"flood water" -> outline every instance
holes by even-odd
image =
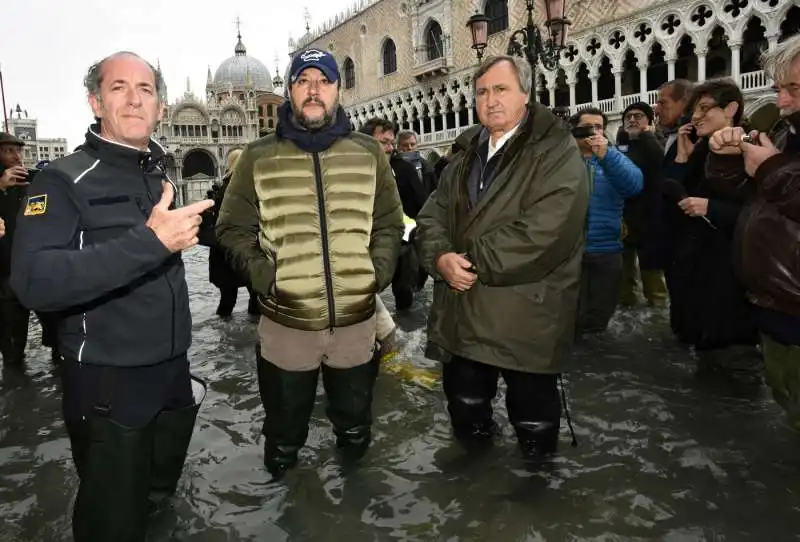
[[[214,314],[218,292],[207,282],[206,249],[198,247],[186,254],[194,318],[194,344],[190,353],[195,373],[210,383],[174,507],[155,517],[149,540],[205,542],[238,541],[628,541],[785,541],[800,540],[800,437],[791,431],[764,388],[752,393],[725,382],[695,378],[692,354],[671,339],[665,313],[641,308],[617,314],[608,333],[588,339],[577,347],[566,387],[580,447],[572,448],[563,423],[560,454],[544,469],[529,471],[522,465],[501,401],[496,412],[505,428],[494,449],[478,458],[466,456],[451,437],[441,389],[429,389],[396,374],[381,374],[376,389],[374,443],[359,469],[343,472],[337,459],[321,388],[301,464],[279,483],[272,483],[262,463],[261,408],[256,383],[254,353],[255,330],[246,313],[246,293],[243,289],[232,322],[221,322]],[[4,370],[0,384],[0,542],[71,541],[69,517],[77,480],[60,414],[60,385],[47,351],[39,346],[39,328],[33,324],[25,374]],[[439,367],[423,357],[425,316],[431,293],[426,290],[413,310],[397,319],[402,331],[400,360],[439,373]]]

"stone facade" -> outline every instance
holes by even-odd
[[[233,56],[223,61],[213,75],[209,66],[205,99],[195,96],[188,84],[184,95],[166,107],[165,115],[154,136],[167,150],[167,172],[179,187],[177,203],[182,205],[203,199],[213,183],[220,182],[225,173],[227,158],[231,151],[241,148],[258,137],[261,129],[274,122],[275,117],[267,114],[269,106],[273,108],[283,102],[282,96],[276,92],[270,73],[262,62],[248,54],[239,34]],[[274,83],[281,83],[277,77]]]
[[[42,160],[52,160],[62,157],[70,153],[66,138],[41,138],[38,134],[38,121],[34,118],[29,118],[27,112],[18,105],[11,110],[8,119],[8,131],[25,142],[22,153],[24,167],[32,169]]]
[[[746,95],[748,116],[775,102],[771,86],[756,62],[761,49],[774,48],[781,37],[797,32],[800,13],[797,0],[575,0],[569,3],[569,17],[573,23],[557,71],[546,71],[542,65],[537,66],[537,97],[543,104],[569,107],[572,113],[591,104],[600,107],[610,117],[609,133],[615,133],[623,108],[639,100],[655,104],[658,86],[677,76],[700,81],[713,77],[728,76],[739,82]],[[351,65],[349,84],[343,85],[342,102],[355,128],[376,114],[396,121],[401,127],[417,130],[421,148],[444,152],[458,132],[476,121],[471,76],[477,64],[466,22],[476,10],[506,9],[507,25],[490,36],[485,54],[504,53],[513,30],[525,26],[525,0],[363,0],[348,11],[302,37],[294,48],[298,50],[311,46],[332,50],[344,75]],[[387,74],[385,52],[388,40],[394,42],[396,70]],[[536,22],[543,22],[543,6],[537,1]],[[433,43],[437,54],[429,53]]]

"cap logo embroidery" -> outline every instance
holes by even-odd
[[[311,61],[315,62],[327,56],[327,54],[321,51],[315,49],[311,49],[302,53],[300,57],[302,61],[307,62]]]

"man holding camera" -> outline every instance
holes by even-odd
[[[4,365],[22,365],[24,358],[28,334],[29,310],[22,306],[8,284],[11,267],[11,252],[17,216],[21,208],[29,182],[29,172],[22,164],[22,150],[25,144],[22,140],[9,133],[0,132],[0,217],[5,222],[6,233],[0,240],[0,349]]]
[[[621,228],[624,200],[639,193],[644,185],[641,171],[620,151],[610,147],[604,132],[607,122],[605,114],[597,108],[587,108],[577,113],[571,120],[573,132],[590,174],[591,197],[589,202],[587,240],[582,266],[577,327],[579,332],[600,332],[605,330],[616,309],[619,300],[622,274],[622,255]]]
[[[793,427],[800,431],[800,326],[800,261],[796,248],[800,235],[800,35],[785,41],[762,57],[765,74],[775,82],[778,91],[777,104],[784,116],[773,128],[769,135],[753,132],[747,135],[741,127],[724,128],[714,133],[710,140],[711,153],[706,168],[706,175],[711,183],[732,189],[753,182],[755,194],[740,213],[734,239],[737,249],[734,254],[737,276],[746,289],[761,336],[766,378],[775,399],[785,410]]]

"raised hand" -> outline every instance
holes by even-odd
[[[172,183],[164,183],[164,189],[161,199],[154,207],[148,219],[146,224],[156,235],[165,247],[173,253],[189,248],[197,244],[199,227],[202,221],[201,214],[215,204],[213,200],[205,200],[173,210],[169,209],[174,199],[174,189]]]

